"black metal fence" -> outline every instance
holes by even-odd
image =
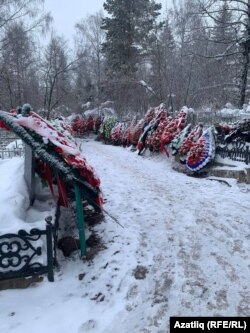
[[[221,143],[217,146],[216,150],[216,154],[220,155],[223,158],[228,158],[234,161],[244,162],[247,166],[250,162],[250,154],[249,143],[246,142],[239,139],[235,140],[230,143]]]
[[[47,223],[45,230],[33,229],[28,233],[24,230],[20,230],[17,234],[12,233],[6,234],[0,236],[0,280],[5,280],[9,279],[39,275],[47,273],[48,280],[52,282],[54,281],[53,267],[56,260],[55,253],[53,249],[53,240],[54,228],[51,223]],[[46,257],[46,263],[41,262],[44,257]],[[42,253],[46,251],[46,255]]]

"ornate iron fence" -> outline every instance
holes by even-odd
[[[6,234],[0,236],[0,280],[2,280],[38,275],[47,273],[48,280],[52,282],[54,281],[53,267],[56,260],[53,254],[53,235],[55,238],[55,230],[51,223],[47,221],[46,230],[32,229],[29,233],[24,230],[19,230],[17,234],[12,233]],[[42,263],[41,261],[44,244],[46,244],[46,264]]]
[[[238,161],[246,163],[248,165],[250,162],[250,153],[249,144],[244,141],[238,139],[229,143],[221,143],[217,146],[216,150],[216,154],[220,155],[223,158],[228,158],[235,161]]]

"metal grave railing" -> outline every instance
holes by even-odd
[[[236,139],[238,140],[233,141],[230,143],[219,143],[219,144],[216,149],[216,154],[220,155],[223,158],[228,158],[234,161],[244,162],[246,165],[250,164],[250,144],[240,139]]]
[[[39,275],[47,273],[48,280],[52,282],[54,281],[53,267],[55,262],[53,239],[54,233],[54,228],[51,223],[47,223],[46,230],[32,229],[28,232],[24,230],[20,230],[16,233],[11,233],[0,235],[0,281],[3,280]],[[44,264],[42,259],[46,259]]]

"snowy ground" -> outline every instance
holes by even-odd
[[[31,208],[26,184],[23,177],[24,171],[24,162],[23,158],[14,157],[16,158],[0,160],[0,169],[1,181],[0,190],[1,188],[0,197],[0,235],[3,234],[15,232],[20,229],[24,229],[28,232],[33,228],[38,228],[45,229],[45,218],[48,216],[55,216],[55,205],[52,199],[51,199],[49,191],[41,188],[40,181],[36,183],[36,191],[37,199]]]
[[[62,268],[55,274],[55,283],[43,282],[25,290],[12,290],[0,292],[0,332],[55,333],[111,333],[168,333],[169,316],[250,316],[250,286],[249,282],[250,226],[249,214],[250,208],[250,185],[237,184],[235,180],[227,179],[229,185],[206,179],[191,178],[172,170],[170,162],[164,156],[154,157],[140,157],[126,149],[90,141],[83,144],[83,151],[89,163],[94,166],[102,181],[102,189],[106,200],[105,208],[109,213],[117,218],[124,228],[115,223],[108,216],[96,228],[107,248],[99,253],[92,262],[81,262],[77,256],[60,262]],[[81,272],[83,278],[79,280]]]

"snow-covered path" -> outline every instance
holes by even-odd
[[[137,247],[133,255],[139,265],[145,266],[149,271],[144,281],[135,281],[128,289],[128,295],[133,295],[133,299],[128,302],[137,318],[142,314],[147,314],[148,325],[163,327],[162,322],[167,322],[169,315],[250,315],[249,264],[249,253],[250,223],[249,219],[250,205],[250,195],[249,186],[238,186],[234,180],[229,181],[233,187],[205,179],[195,179],[173,171],[169,162],[163,156],[156,158],[142,158],[118,147],[105,146],[91,143],[85,146],[84,150],[90,162],[94,165],[99,160],[96,167],[102,179],[104,192],[107,198],[106,208],[124,225],[129,243],[136,237]],[[145,311],[145,304],[151,305],[149,309]],[[130,322],[128,314],[125,322]],[[131,252],[128,246],[127,251]]]
[[[227,180],[231,186],[211,180],[191,178],[172,170],[170,163],[164,156],[152,157],[140,157],[126,149],[89,141],[82,144],[82,151],[101,178],[106,210],[118,219],[123,228],[106,216],[105,221],[96,228],[107,248],[98,254],[91,264],[82,263],[77,260],[65,260],[61,265],[61,271],[57,274],[55,283],[44,282],[28,290],[0,292],[0,332],[65,332],[79,333],[83,332],[104,333],[114,332],[153,333],[167,333],[170,316],[250,316],[250,263],[249,259],[250,249],[249,243],[250,237],[250,185],[240,184],[231,179]],[[79,273],[86,273],[82,281],[77,280]]]

